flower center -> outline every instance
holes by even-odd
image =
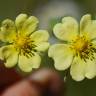
[[[72,45],[71,48],[74,49],[75,53],[75,56],[78,56],[85,61],[88,59],[93,60],[94,58],[94,53],[96,53],[96,48],[92,42],[87,38],[84,36],[80,36],[82,37],[78,36],[75,40],[72,41]]]
[[[14,41],[14,47],[15,47],[18,52],[19,50],[19,54],[27,56],[27,57],[32,56],[34,55],[34,51],[37,51],[35,50],[36,44],[35,46],[34,41],[31,40],[30,37],[25,36],[27,37],[21,36],[17,36]]]
[[[76,40],[75,40],[73,45],[76,51],[81,52],[87,49],[89,44],[88,45],[88,40],[87,40],[83,37],[77,37]]]

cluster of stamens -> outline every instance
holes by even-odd
[[[96,48],[92,42],[85,37],[83,36],[80,37],[79,35],[73,42],[72,40],[72,46],[71,47],[75,52],[75,56],[78,56],[86,62],[87,59],[93,60],[95,58],[94,53],[96,53]]]
[[[19,37],[18,35],[14,41],[14,47],[17,48],[15,49],[19,51],[19,54],[29,57],[30,55],[31,57],[34,56],[34,52],[36,52],[35,47],[37,46],[33,43],[35,42],[31,40],[30,37],[25,36],[27,37],[20,36]]]

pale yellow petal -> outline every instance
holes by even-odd
[[[0,35],[1,40],[2,38],[2,41],[7,42],[12,42],[16,35],[16,29],[15,25],[13,21],[9,19],[7,19],[3,21],[1,25],[1,29],[0,30],[1,30]]]
[[[36,43],[36,45],[35,49],[38,51],[44,52],[45,51],[49,48],[50,44],[47,42],[38,42],[40,43]]]
[[[19,62],[18,65],[21,70],[25,72],[31,72],[33,68],[38,68],[40,65],[41,59],[39,55],[35,53],[35,55],[31,57],[29,57],[29,58],[25,56],[21,56],[20,54],[19,58]]]
[[[8,50],[10,50],[10,46],[4,46],[0,48],[0,59],[3,60],[4,60],[5,56],[8,57],[10,55],[10,51]]]
[[[31,36],[31,39],[34,41],[39,43],[40,42],[48,41],[49,37],[48,31],[44,30],[37,30],[39,31],[35,31]]]
[[[17,64],[18,58],[18,52],[16,52],[16,51],[12,45],[8,45],[8,46],[1,47],[0,50],[0,56],[2,60],[5,60],[5,63],[4,63],[6,67],[10,68],[11,67],[15,66]]]
[[[92,20],[91,15],[89,14],[85,15],[84,15],[81,20],[80,23],[80,31],[81,35],[85,35],[87,38],[92,39],[96,38],[96,20]]]
[[[24,23],[27,19],[28,18],[27,14],[19,14],[16,18],[15,22],[16,26],[19,31],[21,30]]]
[[[32,61],[33,67],[31,68],[39,68],[40,66],[41,61],[41,57],[36,53],[34,54],[36,55],[32,57]]]
[[[57,70],[64,70],[68,68],[69,68],[70,64],[71,65],[73,57],[73,54],[68,45],[60,44],[56,44],[54,45],[53,45],[49,48],[48,55],[50,57],[54,60],[54,65]]]
[[[0,59],[4,60],[4,59],[9,57],[14,49],[12,45],[7,45],[0,48]]]
[[[86,66],[85,75],[88,79],[91,79],[95,77],[96,75],[96,60],[94,59],[93,61],[89,60],[86,62]]]
[[[76,20],[74,18],[70,17],[65,17],[62,19],[62,23],[58,23],[54,26],[53,31],[56,37],[61,40],[69,41],[73,39],[74,39],[75,35],[76,37],[78,33],[78,24]]]
[[[34,16],[30,16],[24,23],[22,27],[22,31],[20,33],[23,35],[28,35],[32,33],[32,32],[36,30],[36,26],[37,27],[39,22],[37,18]]]
[[[8,58],[6,58],[5,67],[10,68],[15,66],[18,62],[18,52],[14,51],[12,51],[12,52]]]
[[[91,15],[89,14],[84,15],[81,19],[80,24],[80,32],[84,32],[84,31],[91,21]]]
[[[96,38],[96,20],[92,20],[91,25],[88,26],[86,30],[88,30],[89,37],[92,39]]]
[[[72,77],[75,81],[82,81],[85,77],[85,73],[86,63],[78,57],[75,57],[72,64],[70,69],[70,73]]]

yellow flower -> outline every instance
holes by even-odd
[[[54,34],[57,38],[61,40],[66,41],[65,43],[52,45],[49,49],[48,53],[49,57],[53,58],[55,64],[54,64],[56,69],[59,70],[64,70],[69,68],[70,66],[70,73],[73,79],[77,81],[81,81],[82,80],[86,77],[86,78],[91,79],[96,76],[96,20],[91,20],[91,15],[89,14],[85,14],[81,19],[80,24],[80,28],[78,25],[77,21],[72,17],[65,17],[62,19],[62,23],[59,23],[54,26],[53,30]]]
[[[32,71],[32,68],[38,68],[40,65],[41,59],[39,55],[39,52],[42,52],[46,50],[47,48],[48,50],[49,44],[47,41],[48,41],[49,35],[47,31],[45,30],[41,30],[35,31],[36,28],[39,22],[37,18],[33,16],[28,17],[26,14],[21,14],[16,18],[15,22],[9,19],[7,19],[2,22],[1,29],[0,28],[1,32],[0,34],[1,36],[1,40],[6,43],[5,45],[0,48],[0,58],[5,61],[5,66],[10,68],[11,67],[15,66],[17,63],[19,67],[22,71],[28,72]]]

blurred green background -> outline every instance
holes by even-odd
[[[91,13],[94,17],[95,16],[96,8],[96,0],[0,0],[0,23],[3,19],[8,18],[10,18],[14,20],[16,16],[20,13],[26,13],[30,15],[34,15],[38,17],[40,21],[40,23],[39,27],[44,29],[48,29],[52,38],[50,40],[51,43],[55,43],[56,41],[52,34],[52,28],[55,23],[59,21],[62,16],[66,16],[69,15],[74,17],[78,20],[80,20],[81,16],[87,13]],[[73,81],[70,75],[68,74],[67,73],[66,85],[67,89],[66,96],[96,96],[96,78],[89,80],[85,79],[85,80],[81,82],[77,82]],[[48,58],[47,53],[46,51],[46,54],[43,56],[42,57],[43,61],[42,62],[41,67],[47,67],[54,68],[52,60]],[[65,73],[66,72],[59,72],[62,77],[62,79]],[[46,57],[46,58],[43,57],[47,56]]]

